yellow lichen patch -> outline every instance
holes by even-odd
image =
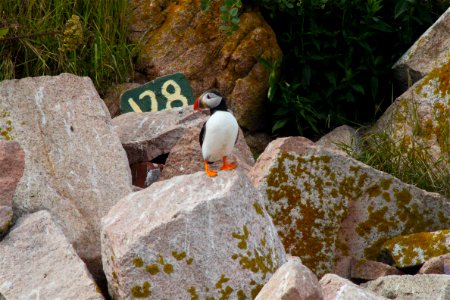
[[[143,258],[137,257],[133,259],[133,264],[137,267],[142,267],[144,264],[143,260],[141,259]]]
[[[191,300],[198,300],[199,298],[198,294],[197,293],[195,288],[193,287],[191,287],[187,290],[188,292],[191,296]]]
[[[393,183],[393,179],[391,178],[385,178],[381,179],[380,183],[380,187],[384,190],[388,190],[392,184]]]
[[[223,273],[220,278],[215,285],[216,288],[218,289],[222,289],[222,285],[227,282],[229,281],[229,277],[228,279]]]
[[[159,268],[158,265],[154,264],[151,264],[146,266],[146,270],[149,274],[154,275],[155,275],[159,272]]]
[[[287,252],[293,255],[302,257],[303,263],[318,274],[325,268],[324,262],[332,260],[333,252],[335,245],[335,237],[338,230],[334,225],[334,221],[340,222],[346,215],[346,206],[342,198],[342,191],[346,190],[350,193],[354,188],[355,178],[345,187],[336,185],[336,175],[328,165],[331,161],[330,157],[325,155],[319,156],[303,156],[282,152],[268,175],[267,188],[266,192],[270,203],[267,206],[267,210],[272,217]],[[364,185],[367,178],[363,176],[358,178],[358,184]],[[359,171],[359,167],[355,167],[351,170],[354,174]],[[333,200],[329,199],[329,194],[325,195],[325,190],[333,196]],[[310,198],[314,198],[318,201],[311,202]]]
[[[262,215],[263,215],[263,209],[259,203],[258,202],[254,202],[253,205],[254,208],[257,213],[257,214]]]
[[[150,291],[151,286],[149,282],[144,282],[142,286],[137,285],[132,287],[131,289],[131,293],[134,298],[146,298],[150,296],[151,294],[151,289]]]
[[[175,259],[179,261],[179,260],[183,260],[186,256],[186,252],[184,251],[179,253],[176,251],[172,251],[172,254]]]
[[[244,225],[243,228],[243,234],[241,234],[233,232],[232,235],[235,238],[240,240],[239,244],[238,242],[238,247],[241,249],[247,249],[247,241],[249,234],[247,226]]]
[[[163,270],[166,274],[170,274],[173,273],[174,269],[174,268],[172,264],[166,264],[163,266]]]
[[[13,129],[12,124],[12,122],[10,118],[10,113],[8,112],[4,112],[0,111],[0,140],[4,139],[5,140],[11,140],[13,139],[11,134]],[[3,124],[5,125],[1,126],[3,122]]]
[[[434,91],[434,94],[443,97],[447,94],[450,94],[450,53],[449,58],[445,64],[438,68],[434,69],[426,75],[421,84],[417,86],[416,91],[419,95],[421,93],[424,86],[429,84],[433,80],[437,81],[437,85]]]
[[[384,243],[382,247],[384,252],[388,252],[390,256],[394,261],[398,267],[404,267],[417,265],[422,263],[431,258],[450,252],[450,245],[446,242],[450,237],[450,230],[443,230],[436,232],[427,232],[417,233],[409,235],[396,237]]]
[[[247,296],[246,296],[244,291],[243,290],[239,290],[237,293],[238,300],[246,300],[247,298]]]

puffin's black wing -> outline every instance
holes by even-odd
[[[205,134],[206,122],[205,122],[202,127],[201,131],[199,135],[199,142],[201,146],[202,146]]]

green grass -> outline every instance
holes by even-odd
[[[355,158],[372,167],[390,174],[407,183],[412,184],[422,189],[432,192],[436,192],[450,199],[450,169],[448,165],[448,158],[443,157],[435,161],[431,159],[427,150],[417,145],[406,147],[400,142],[393,141],[385,132],[366,135],[362,140],[360,151],[353,151],[349,145],[341,145],[342,149]]]
[[[129,43],[126,38],[127,30],[127,17],[126,10],[127,0],[110,0],[90,1],[86,0],[18,1],[0,1],[0,76],[0,80],[45,75],[56,75],[63,72],[67,72],[83,76],[90,76],[100,93],[104,92],[111,83],[124,82],[129,81],[133,74],[133,60],[137,47]]]

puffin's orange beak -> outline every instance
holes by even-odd
[[[201,110],[200,105],[199,106],[200,102],[200,97],[197,97],[194,103],[194,110]]]

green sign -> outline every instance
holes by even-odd
[[[131,112],[153,112],[176,107],[181,107],[190,105],[194,103],[194,99],[191,86],[185,76],[180,73],[173,74],[158,78],[139,87],[124,92],[121,96],[120,103],[120,108],[122,113]]]

